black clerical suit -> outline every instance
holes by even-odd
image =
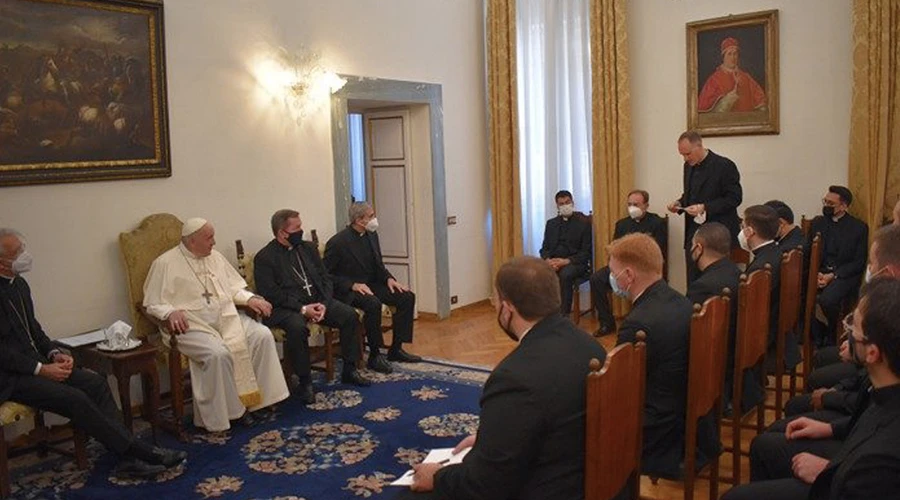
[[[308,320],[301,312],[303,306],[320,302],[326,307],[325,315],[319,324],[339,328],[341,352],[346,368],[352,367],[361,355],[356,335],[358,317],[353,308],[333,298],[333,286],[315,244],[303,241],[300,246],[287,248],[273,238],[254,258],[254,275],[257,291],[273,305],[272,314],[263,321],[268,326],[284,328],[286,335],[286,354],[302,384],[309,382],[310,367],[308,339],[309,335]],[[312,285],[307,292],[306,284]]]
[[[841,425],[832,424],[836,438],[844,440],[842,446],[830,458],[827,467],[817,476],[812,485],[808,485],[793,477],[773,480],[755,482],[732,489],[723,496],[723,500],[756,500],[760,499],[775,500],[827,499],[832,500],[895,500],[900,490],[900,384],[871,390],[871,402],[861,414]]]
[[[561,314],[567,314],[571,311],[574,286],[581,283],[589,277],[592,242],[592,230],[589,219],[582,213],[576,212],[571,217],[565,218],[561,215],[548,220],[546,224],[540,255],[541,259],[560,258],[570,259],[570,263],[558,270],[561,296]]]
[[[480,402],[481,410],[476,442],[461,464],[446,466],[438,470],[434,478],[434,491],[429,494],[402,493],[398,498],[472,500],[579,500],[584,498],[585,414],[585,385],[591,359],[605,360],[606,352],[595,340],[577,328],[565,317],[553,315],[540,320],[522,339],[519,344],[493,371],[485,384]]]
[[[727,288],[730,292],[730,313],[728,358],[726,363],[724,397],[725,403],[730,405],[733,391],[735,342],[737,328],[738,304],[737,295],[739,288],[741,271],[734,262],[727,257],[723,257],[700,272],[699,277],[688,286],[687,295],[692,304],[702,304],[711,297],[722,295],[723,289]],[[758,376],[750,371],[743,373],[742,403],[742,413],[747,411],[755,406],[765,398],[765,392],[757,380]]]
[[[104,444],[108,449],[120,455],[125,454],[134,442],[130,433],[122,424],[120,414],[105,377],[91,371],[75,367],[67,379],[60,383],[36,374],[38,363],[46,365],[52,363],[48,356],[59,350],[47,336],[35,317],[30,288],[25,280],[19,276],[13,279],[0,276],[0,402],[11,401],[54,413],[70,419],[74,425]]]
[[[393,347],[413,340],[413,318],[415,310],[415,295],[412,291],[392,292],[387,285],[387,280],[394,278],[384,265],[377,232],[364,231],[360,233],[348,226],[330,238],[326,245],[324,262],[334,282],[334,294],[336,299],[364,311],[364,323],[370,352],[377,353],[384,343],[381,327],[382,317],[382,303],[397,307],[397,311],[392,317]],[[353,283],[362,283],[367,285],[374,295],[364,295],[352,290]]]
[[[618,344],[634,342],[638,331],[644,331],[647,336],[647,369],[643,431],[642,474],[675,479],[681,477],[680,467],[684,457],[685,425],[685,412],[687,388],[689,345],[692,305],[688,299],[674,290],[662,279],[647,288],[634,302],[632,310],[622,323],[618,335]],[[698,463],[702,463],[719,450],[719,440],[714,428],[704,427],[698,430],[699,450]]]
[[[668,259],[666,254],[668,233],[666,220],[655,213],[648,212],[640,219],[634,219],[626,217],[616,222],[614,233],[614,239],[618,239],[628,234],[641,233],[650,235],[656,241],[663,253],[663,258]],[[611,309],[609,298],[610,286],[610,273],[608,265],[599,270],[591,275],[590,279],[593,298],[601,329],[611,332],[615,327],[615,319]]]
[[[862,221],[847,213],[835,222],[831,217],[818,216],[812,222],[810,237],[821,233],[823,243],[822,262],[819,272],[824,274],[834,273],[834,280],[818,292],[817,302],[832,328],[827,328],[818,321],[813,321],[813,338],[820,346],[834,341],[829,333],[837,322],[842,303],[847,299],[856,296],[861,285],[867,262],[868,226]]]
[[[771,241],[763,244],[754,249],[752,253],[753,257],[746,270],[747,275],[753,272],[765,268],[766,263],[771,266],[770,318],[767,363],[770,372],[774,372],[777,337],[780,305],[780,274],[783,251],[775,242]],[[784,366],[788,369],[795,367],[800,362],[800,354],[796,332],[790,331],[785,337],[785,347]]]
[[[740,230],[740,219],[736,210],[742,201],[742,190],[738,169],[733,161],[708,150],[705,158],[695,166],[684,164],[683,179],[683,194],[678,201],[683,208],[696,204],[705,204],[706,222],[719,222],[726,226],[731,233],[733,246],[737,246],[737,234]],[[684,244],[689,283],[695,279],[699,271],[689,255],[693,236],[699,226],[689,214],[685,213],[685,231]]]
[[[799,247],[803,250],[806,259],[807,247],[807,240],[801,229],[801,228],[794,226],[789,232],[776,241],[784,254]]]

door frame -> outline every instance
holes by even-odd
[[[339,75],[347,82],[342,88],[331,95],[331,130],[334,171],[336,229],[340,229],[347,224],[346,215],[351,202],[350,183],[349,139],[347,127],[348,100],[369,100],[408,104],[425,104],[429,106],[434,235],[435,239],[436,299],[438,317],[444,319],[450,315],[449,260],[444,154],[442,102],[442,88],[440,84],[362,77],[350,75]]]

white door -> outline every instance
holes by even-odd
[[[405,110],[364,113],[367,152],[366,157],[368,196],[375,210],[379,223],[378,233],[385,266],[397,280],[415,290],[415,262],[412,183],[412,172],[409,123],[409,113]]]

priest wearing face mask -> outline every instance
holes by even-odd
[[[610,284],[614,293],[632,302],[632,309],[619,328],[617,344],[635,342],[637,331],[644,331],[647,336],[646,391],[643,428],[642,474],[671,479],[680,478],[685,436],[685,408],[687,389],[687,372],[692,304],[687,298],[671,288],[662,278],[663,257],[658,245],[650,236],[643,234],[632,234],[613,241],[609,247]],[[718,450],[718,440],[713,428],[699,431],[700,440],[698,460],[699,465]]]
[[[558,274],[561,294],[561,314],[567,314],[571,311],[574,285],[589,279],[592,241],[592,232],[589,219],[579,212],[575,212],[572,194],[563,189],[554,196],[559,216],[547,220],[540,255]]]
[[[802,231],[802,229],[795,224],[794,214],[791,208],[785,203],[779,200],[770,200],[764,204],[774,209],[778,215],[779,221],[779,230],[776,238],[776,242],[784,254],[798,248],[804,249],[804,257],[807,258],[806,242],[806,238]]]
[[[775,209],[765,205],[754,205],[744,210],[744,217],[738,237],[741,248],[751,253],[752,259],[745,270],[748,275],[755,271],[764,269],[767,263],[771,268],[770,309],[770,318],[767,362],[770,372],[773,371],[777,338],[780,301],[780,278],[781,260],[783,253],[775,241],[779,227],[779,218]],[[785,339],[785,357],[783,361],[787,370],[799,364],[800,358],[797,336],[794,332],[789,332]]]
[[[370,353],[367,363],[369,368],[382,373],[389,373],[393,370],[389,362],[419,362],[422,358],[404,350],[402,345],[413,341],[413,323],[415,308],[415,294],[405,285],[397,281],[384,265],[377,231],[378,223],[373,207],[365,202],[355,202],[349,208],[349,225],[329,239],[325,247],[324,263],[334,282],[334,296],[339,301],[364,311],[364,324]],[[380,350],[384,345],[382,330],[382,303],[397,307],[392,319],[393,340],[386,359]]]
[[[120,458],[113,475],[121,479],[152,477],[183,462],[186,457],[186,452],[152,447],[134,438],[122,423],[118,408],[105,377],[76,366],[72,357],[61,350],[48,338],[34,314],[34,306],[29,285],[21,275],[31,270],[33,260],[24,247],[24,239],[16,230],[0,228],[0,403],[11,401],[58,414],[70,419],[74,425],[96,439]]]
[[[642,190],[632,190],[627,197],[627,210],[628,216],[617,221],[614,232],[614,239],[618,239],[628,234],[641,233],[650,235],[657,243],[662,250],[667,248],[667,235],[666,220],[655,213],[649,212],[649,192]],[[609,267],[605,266],[593,274],[590,279],[592,292],[600,326],[594,335],[601,336],[614,332],[616,328],[615,322],[608,296],[611,290],[609,282]]]
[[[821,313],[812,324],[813,340],[820,346],[832,344],[834,339],[831,333],[839,320],[841,306],[857,294],[866,268],[866,257],[868,237],[868,227],[866,223],[850,215],[848,211],[853,199],[852,193],[845,186],[830,186],[823,198],[823,215],[813,219],[810,235],[821,234],[823,244],[822,263],[818,273],[818,293],[816,301]]]
[[[271,227],[275,237],[254,257],[254,274],[257,291],[273,304],[272,314],[264,320],[265,324],[282,328],[286,331],[286,353],[299,380],[299,397],[304,404],[312,403],[315,399],[310,376],[309,344],[309,324],[317,324],[339,328],[343,365],[341,381],[355,385],[366,386],[370,383],[358,372],[356,364],[361,355],[356,338],[356,330],[359,323],[358,317],[353,308],[334,299],[332,282],[314,244],[303,240],[302,221],[297,210],[283,209],[275,212],[271,218]]]

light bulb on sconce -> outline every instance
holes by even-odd
[[[306,116],[328,101],[329,95],[338,91],[346,84],[346,80],[325,68],[318,53],[302,50],[292,53],[282,48],[273,55],[267,55],[260,58],[253,68],[253,72],[260,88],[275,101],[280,101],[299,125]]]

